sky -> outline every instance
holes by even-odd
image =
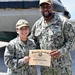
[[[61,0],[62,3],[70,13],[71,15],[71,19],[75,19],[75,0]]]

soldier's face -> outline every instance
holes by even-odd
[[[53,5],[51,4],[44,3],[40,6],[40,10],[42,14],[45,18],[50,17],[52,14],[53,9]]]
[[[29,33],[29,27],[24,26],[19,29],[17,29],[17,33],[19,34],[19,37],[23,38],[27,38]]]

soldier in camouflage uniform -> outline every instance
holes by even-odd
[[[18,37],[10,41],[8,45],[5,50],[4,56],[4,60],[5,64],[6,65],[8,69],[7,70],[7,75],[36,75],[36,67],[34,66],[29,66],[28,62],[30,58],[29,55],[29,51],[30,49],[34,49],[36,46],[33,40],[32,40],[28,38],[27,39],[29,32],[29,26],[27,21],[23,19],[21,19],[17,22],[16,26],[16,30],[19,35],[18,36]]]
[[[51,0],[40,0],[40,10],[43,16],[43,18],[42,16],[39,20],[35,22],[34,26],[32,28],[31,34],[30,38],[34,39],[36,42],[37,46],[40,46],[40,49],[52,50],[50,54],[52,58],[51,65],[50,67],[45,66],[41,66],[41,75],[72,75],[72,70],[71,66],[72,62],[71,58],[70,51],[74,49],[75,43],[75,32],[71,24],[66,20],[65,22],[63,16],[62,17],[53,12],[53,6]]]

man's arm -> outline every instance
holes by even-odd
[[[66,40],[63,46],[59,49],[60,55],[63,55],[68,52],[75,49],[75,31],[71,23],[68,21],[69,22],[65,22],[64,25],[63,33],[64,35],[64,39]]]
[[[68,22],[66,22],[65,24],[64,22],[64,27],[63,32],[65,41],[63,46],[58,50],[51,50],[53,51],[49,54],[54,58],[60,58],[58,57],[64,55],[70,51],[75,49],[75,31],[72,25]]]
[[[35,23],[32,28],[31,33],[32,34],[28,37],[31,39],[33,39],[36,45],[36,48],[39,49],[40,47],[38,39],[35,35],[36,23]]]

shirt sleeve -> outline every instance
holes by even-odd
[[[30,34],[29,38],[34,40],[35,42],[36,36],[35,38],[35,33],[36,25],[34,24],[31,30],[31,34]]]
[[[33,39],[36,45],[36,49],[40,49],[40,45],[38,39],[35,35],[36,25],[38,23],[35,23],[32,28],[31,33],[32,34],[28,37],[31,39]]]
[[[64,23],[64,27],[63,32],[65,41],[63,46],[59,49],[60,55],[63,55],[70,51],[75,49],[75,32],[74,28],[70,22],[66,22]]]
[[[5,49],[4,55],[4,59],[5,65],[9,68],[13,70],[18,70],[22,68],[26,65],[26,62],[25,64],[23,59],[24,58],[18,59],[16,55],[16,51],[13,47],[13,45],[11,46],[12,45],[8,45]]]

